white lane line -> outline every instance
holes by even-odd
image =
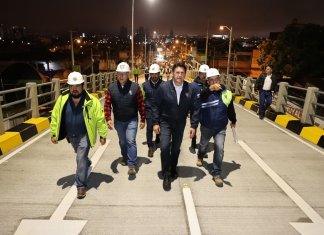
[[[76,187],[74,184],[69,191],[63,199],[59,205],[50,218],[50,220],[63,220],[68,211],[76,197],[77,191]],[[107,147],[110,142],[108,139],[105,145],[100,145],[96,151],[91,158],[92,164],[88,171],[88,177],[93,169],[94,169]]]
[[[261,120],[264,121],[276,128],[280,130],[288,135],[302,143],[316,151],[323,155],[324,155],[324,151],[314,146],[306,141],[300,136],[296,134],[297,135],[295,135],[283,128],[279,126],[272,121],[270,121],[265,119]],[[259,118],[258,115],[253,112],[253,111],[246,109],[241,105],[235,103],[236,106],[243,110],[248,112],[254,116],[257,116],[255,117]]]
[[[183,195],[185,203],[187,214],[188,221],[190,232],[191,235],[201,235],[201,232],[199,223],[195,207],[192,196],[190,188],[186,185],[184,185],[183,190]]]
[[[22,146],[17,149],[0,160],[0,165],[5,162],[7,161],[16,154],[18,153],[35,142],[50,132],[50,129],[47,130],[39,135],[35,138],[29,141],[28,141],[22,145]]]
[[[238,142],[240,145],[250,156],[269,176],[296,204],[314,223],[318,222],[320,223],[324,223],[324,221],[322,217],[309,205],[284,181],[280,176],[276,173],[258,156],[247,144],[240,140]]]

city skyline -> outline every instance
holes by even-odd
[[[149,32],[156,31],[161,34],[169,34],[172,29],[175,34],[204,35],[207,31],[207,25],[209,21],[209,34],[227,34],[226,29],[223,33],[219,29],[219,25],[226,25],[233,28],[233,37],[248,36],[260,36],[267,37],[270,32],[280,32],[295,19],[304,24],[309,23],[324,25],[324,16],[322,12],[324,5],[323,1],[312,0],[306,1],[300,0],[284,2],[277,0],[270,1],[262,0],[241,1],[236,3],[228,1],[219,3],[214,0],[199,1],[195,0],[135,0],[134,15],[134,28],[144,27]],[[77,30],[81,32],[95,32],[118,33],[122,26],[127,27],[129,34],[131,30],[131,20],[132,0],[111,0],[106,2],[95,0],[90,2],[84,0],[74,1],[68,1],[56,0],[54,6],[43,5],[42,1],[25,1],[11,0],[1,4],[0,24],[26,26],[30,31],[48,33],[61,33],[70,30]]]

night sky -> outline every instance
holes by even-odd
[[[206,35],[208,17],[210,21],[209,34],[220,34],[219,25],[233,26],[233,36],[268,36],[270,32],[282,31],[287,24],[291,23],[293,19],[297,18],[299,23],[311,23],[324,25],[324,0],[225,0],[221,1],[217,0],[135,0],[135,29],[142,26],[150,32],[154,30],[163,34],[169,34],[171,29],[177,34],[183,34]],[[28,0],[4,0],[0,6],[0,24],[26,26],[29,31],[45,33],[60,33],[73,29],[82,32],[99,32],[114,33],[119,32],[120,26],[126,26],[131,33],[131,16],[132,0],[58,0],[52,1]]]

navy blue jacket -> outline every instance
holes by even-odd
[[[225,129],[228,123],[228,118],[232,123],[236,123],[236,115],[233,103],[233,98],[227,106],[222,98],[222,95],[226,95],[226,87],[222,85],[222,90],[216,91],[210,91],[209,88],[202,90],[200,98],[201,99],[200,120],[201,125],[205,126],[205,127],[219,131]]]
[[[142,86],[142,90],[144,98],[145,108],[146,114],[146,118],[151,118],[153,117],[152,108],[154,98],[154,94],[160,85],[162,83],[163,83],[162,79],[159,79],[155,84],[150,80],[143,83]]]
[[[192,128],[197,128],[199,121],[199,111],[200,109],[197,97],[195,93],[194,87],[190,84],[184,80],[182,91],[180,97],[179,106],[177,103],[177,96],[175,88],[173,84],[173,80],[169,80],[159,86],[155,96],[154,101],[152,108],[153,112],[153,125],[159,124],[161,119],[162,120],[170,123],[185,122],[189,112],[190,112],[190,119]]]

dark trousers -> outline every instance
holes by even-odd
[[[134,74],[135,82],[138,83],[139,74],[138,76],[138,74]]]
[[[161,162],[162,172],[163,176],[170,176],[175,174],[179,156],[180,152],[181,142],[182,144],[183,135],[185,127],[186,122],[167,122],[162,120],[160,124],[160,133],[161,155]]]
[[[267,91],[261,90],[260,93],[259,101],[260,101],[259,105],[259,109],[260,109],[259,115],[263,117],[265,116],[265,112],[270,105],[271,105],[272,101],[272,93],[271,91]]]

